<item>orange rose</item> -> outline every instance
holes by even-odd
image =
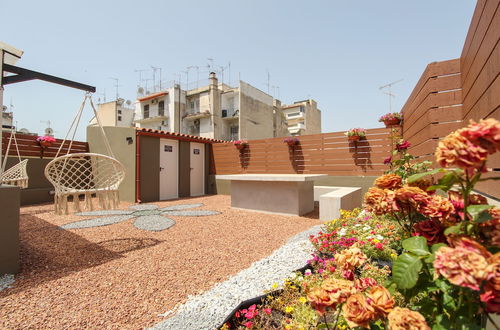
[[[479,145],[475,144],[462,135],[464,129],[460,129],[450,134],[440,141],[435,153],[436,159],[440,166],[445,167],[459,167],[465,169],[476,168],[481,170],[488,154],[488,151]]]
[[[307,295],[307,298],[313,308],[321,315],[325,313],[328,308],[335,306],[335,302],[326,290],[321,288],[317,287],[311,290]]]
[[[451,283],[458,286],[467,287],[477,291],[479,291],[481,282],[488,277],[488,263],[486,259],[483,255],[477,253],[472,250],[460,246],[455,248],[447,247],[441,247],[435,254],[434,266],[437,278],[440,275],[446,278]]]
[[[350,295],[355,294],[357,291],[355,287],[353,282],[345,280],[332,278],[329,278],[321,284],[321,288],[328,292],[330,298],[336,303],[334,304],[344,303]]]
[[[385,318],[389,312],[393,309],[395,303],[394,298],[392,298],[388,290],[381,286],[373,286],[368,295],[369,303],[373,306],[377,314],[382,317]]]
[[[348,249],[343,250],[339,253],[335,254],[334,257],[336,262],[340,267],[344,269],[353,270],[361,266],[366,263],[367,257],[357,246],[353,245]]]
[[[395,307],[388,315],[389,329],[392,330],[430,330],[430,328],[427,324],[424,317],[419,313],[406,308]]]
[[[485,149],[491,154],[495,153],[496,151],[500,150],[500,122],[492,117],[487,119],[481,120],[478,124],[471,119],[469,126],[464,129],[460,130],[460,134],[469,140],[473,143],[480,146]]]
[[[486,248],[476,241],[467,236],[448,235],[448,241],[452,247],[456,248],[459,247],[481,255],[486,259],[492,258],[492,255]]]
[[[359,293],[349,297],[344,305],[342,309],[344,318],[345,318],[349,326],[353,328],[356,327],[360,327],[369,328],[369,322],[375,320],[376,316],[374,308],[370,305],[364,295]]]
[[[402,179],[399,175],[393,174],[386,174],[379,177],[375,180],[375,186],[382,189],[395,189],[400,187],[402,183]]]
[[[452,225],[455,221],[449,221],[450,217],[453,213],[455,209],[453,205],[449,200],[438,195],[434,195],[428,199],[428,203],[420,205],[418,211],[424,215],[433,219],[437,220],[443,224],[447,226]]]
[[[395,191],[395,196],[397,203],[404,207],[410,206],[418,210],[422,205],[426,205],[430,200],[431,197],[424,191],[418,187],[405,186]]]
[[[398,208],[395,202],[394,197],[394,192],[390,190],[386,189],[382,189],[375,187],[371,187],[365,195],[364,198],[364,205],[367,210],[372,213],[378,215],[382,215],[386,213],[392,213],[398,211]]]
[[[488,210],[492,217],[492,219],[480,224],[480,229],[482,234],[486,240],[487,244],[493,246],[500,246],[500,208],[495,208]]]

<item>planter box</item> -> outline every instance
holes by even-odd
[[[242,302],[235,308],[233,310],[226,318],[222,323],[217,329],[219,329],[226,323],[231,321],[231,320],[234,316],[236,312],[242,309],[246,309],[252,305],[255,304],[257,305],[262,303],[268,295],[278,295],[284,290],[280,289],[259,296],[246,300]],[[303,275],[307,269],[311,269],[312,267],[311,268],[308,264],[304,266],[303,267],[296,270],[293,272],[299,272]],[[231,328],[233,328],[233,324],[231,324]]]

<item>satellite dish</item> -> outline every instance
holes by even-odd
[[[129,100],[127,100],[126,103],[129,107],[130,106],[132,102]]]
[[[46,128],[44,132],[45,132],[46,135],[52,135],[54,132],[52,128],[48,127],[49,128]]]
[[[30,134],[29,130],[25,128],[21,128],[19,131],[20,133],[25,134]]]

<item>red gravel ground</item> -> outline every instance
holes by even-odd
[[[140,329],[164,320],[159,315],[185,301],[188,295],[200,293],[251,265],[251,263],[267,256],[293,235],[320,223],[316,211],[305,217],[292,217],[264,214],[230,209],[230,196],[216,195],[204,197],[152,203],[161,207],[178,204],[204,203],[199,209],[219,211],[220,215],[197,217],[171,217],[177,224],[171,228],[161,232],[153,232],[136,229],[132,220],[108,226],[84,229],[64,230],[57,226],[85,218],[77,216],[56,216],[52,211],[52,205],[22,207],[20,222],[21,252],[21,273],[17,275],[14,287],[0,292],[0,329],[80,329],[84,328],[115,329]],[[122,203],[121,209],[126,209],[130,204]]]

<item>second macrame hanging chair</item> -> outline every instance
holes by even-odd
[[[71,125],[65,138],[59,148],[55,158],[46,165],[45,175],[55,188],[55,194],[54,198],[56,214],[69,214],[69,208],[68,204],[72,202],[74,211],[79,213],[83,209],[89,211],[94,210],[93,199],[97,200],[101,209],[113,209],[119,206],[119,196],[118,189],[125,176],[125,168],[114,156],[92,100],[91,94],[87,93]],[[95,153],[70,153],[78,125],[87,100],[89,100],[102,135],[109,156]],[[66,155],[59,156],[63,146],[71,131],[72,135]]]
[[[0,184],[14,185],[24,189],[28,187],[28,180],[27,167],[28,159],[21,160],[21,158],[14,128],[12,128],[5,155],[2,166],[2,173],[0,177]],[[12,141],[14,141],[16,148],[19,162],[11,167],[7,170],[5,170],[10,149]]]

